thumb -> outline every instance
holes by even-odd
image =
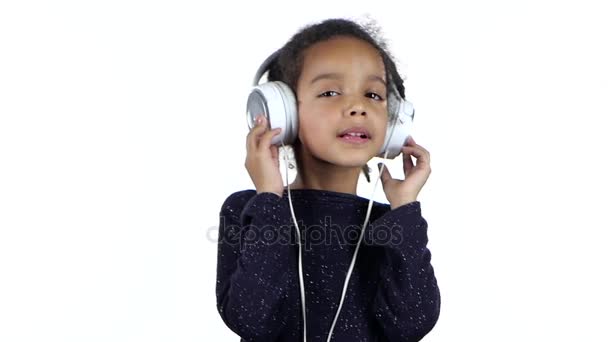
[[[379,171],[381,170],[382,166],[383,165],[384,165],[384,169],[380,175],[382,184],[384,185],[389,179],[392,179],[390,172],[387,167],[387,166],[382,163],[378,163],[378,167]]]
[[[273,162],[276,166],[280,165],[280,161],[278,147],[275,145],[271,145],[270,148],[271,153],[271,157]]]
[[[278,147],[275,145],[271,145],[270,148],[271,152],[271,156],[273,160],[278,158],[279,153],[278,152]]]

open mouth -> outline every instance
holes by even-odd
[[[339,136],[340,140],[342,140],[346,142],[357,143],[364,143],[370,140],[370,137],[364,133],[347,133]]]

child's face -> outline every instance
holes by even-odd
[[[379,51],[366,42],[352,37],[335,37],[330,40],[316,43],[304,51],[302,69],[297,85],[299,125],[298,133],[304,152],[335,165],[354,167],[362,166],[378,153],[384,142],[388,118],[387,111],[387,91],[384,64]],[[362,144],[354,144],[347,142],[339,136],[343,130],[356,126],[366,128],[372,137]]]

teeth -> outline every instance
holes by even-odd
[[[365,135],[361,133],[347,133],[347,135],[354,136],[360,136],[358,137]]]

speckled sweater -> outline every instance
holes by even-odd
[[[221,207],[218,240],[217,278],[216,291],[218,311],[225,324],[245,341],[302,341],[303,324],[299,285],[297,237],[286,190],[282,197],[270,192],[257,194],[255,190],[245,190],[231,194]],[[427,222],[421,215],[420,201],[412,202],[391,210],[389,205],[374,201],[369,221],[350,281],[345,299],[331,341],[337,342],[368,341],[419,341],[433,328],[439,317],[440,295],[431,261],[431,254],[427,247]],[[321,190],[301,189],[291,191],[292,202],[298,225],[302,233],[303,264],[308,342],[325,342],[338,307],[345,279],[365,218],[369,199],[350,194]]]

